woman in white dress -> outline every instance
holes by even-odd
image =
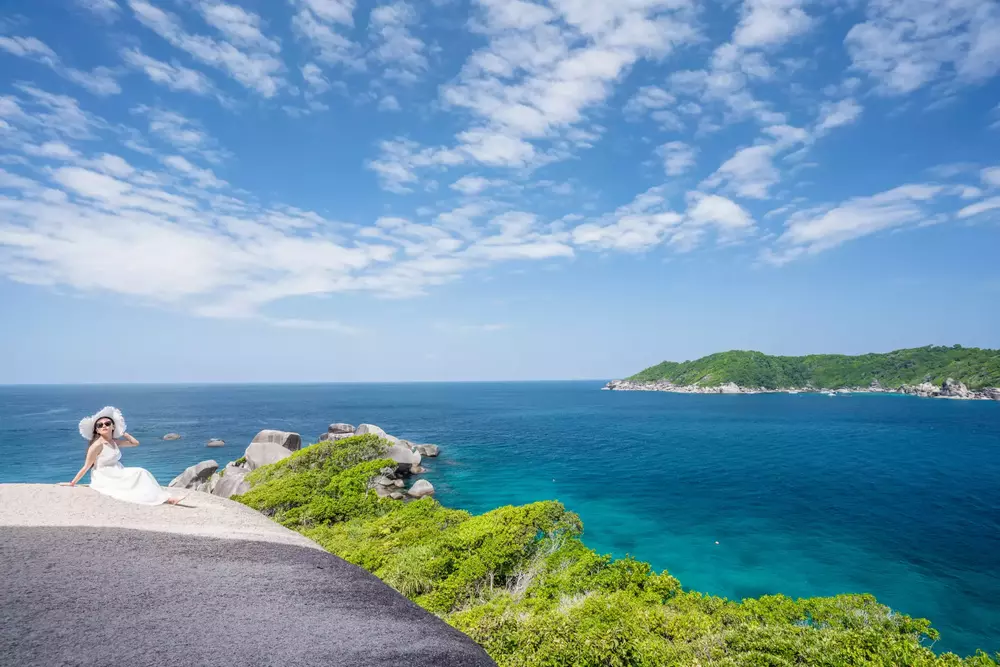
[[[138,447],[139,441],[125,431],[126,425],[122,413],[116,408],[108,406],[92,416],[84,418],[79,425],[79,432],[89,443],[84,465],[68,485],[74,487],[89,469],[91,473],[90,488],[119,500],[148,505],[158,505],[163,503],[178,504],[182,499],[173,498],[157,481],[149,471],[138,467],[124,467],[121,463],[121,447]]]

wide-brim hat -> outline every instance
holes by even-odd
[[[126,422],[120,410],[111,406],[107,406],[93,415],[82,419],[79,424],[79,432],[84,439],[90,440],[95,436],[94,425],[101,418],[110,418],[113,422],[113,438],[121,438],[126,429]]]

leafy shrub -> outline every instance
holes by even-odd
[[[617,559],[595,553],[581,542],[583,527],[578,517],[554,501],[502,507],[478,516],[444,507],[430,497],[406,503],[378,498],[368,485],[393,462],[382,458],[389,443],[369,435],[312,445],[273,465],[249,474],[252,490],[234,498],[305,534],[333,553],[372,572],[407,597],[438,615],[482,645],[501,667],[670,667],[684,665],[731,667],[767,667],[795,665],[901,667],[998,667],[1000,657],[979,653],[964,660],[953,654],[935,655],[927,644],[939,637],[928,621],[897,614],[868,594],[794,600],[780,594],[738,602],[685,590],[667,571],[656,573],[648,564],[628,557]]]

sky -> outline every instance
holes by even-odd
[[[618,378],[666,359],[680,361],[727,349],[754,349],[773,354],[858,353],[937,344],[1000,348],[1000,4],[994,0],[548,0],[389,0],[42,0],[0,4],[0,383],[437,381]]]

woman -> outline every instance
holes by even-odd
[[[87,471],[91,470],[90,488],[119,500],[148,505],[156,505],[164,503],[176,504],[183,500],[173,498],[159,484],[151,473],[143,468],[122,466],[120,447],[137,447],[140,443],[125,431],[126,426],[124,418],[118,409],[108,406],[92,416],[84,418],[79,425],[80,433],[89,443],[84,465],[68,485],[73,487]]]

